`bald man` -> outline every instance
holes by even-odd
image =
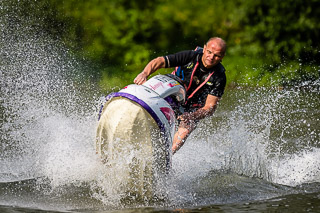
[[[165,56],[155,58],[149,62],[141,73],[134,79],[134,83],[140,85],[146,82],[149,75],[161,68],[166,68],[175,67],[177,68],[174,74],[178,76],[185,83],[187,92],[187,100],[184,106],[184,112],[178,116],[178,120],[180,121],[178,129],[174,137],[172,149],[173,154],[182,146],[189,135],[196,127],[198,122],[202,119],[213,114],[224,92],[226,81],[225,69],[221,63],[226,51],[226,42],[222,39],[218,37],[211,37],[206,43],[203,48],[198,48],[195,50],[188,50]]]

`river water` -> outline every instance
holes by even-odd
[[[241,88],[227,89],[215,115],[200,122],[198,129],[191,135],[186,143],[172,159],[172,169],[161,190],[165,195],[165,199],[150,201],[127,201],[128,194],[118,187],[121,183],[121,167],[114,170],[106,169],[95,154],[94,143],[98,112],[104,93],[98,90],[95,82],[90,80],[90,67],[77,59],[58,41],[52,39],[20,21],[1,16],[0,55],[0,184],[0,212],[191,212],[320,212],[320,82],[306,82],[296,87],[286,88]]]

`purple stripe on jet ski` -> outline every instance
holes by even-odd
[[[116,93],[112,93],[107,96],[106,97],[106,101],[107,101],[114,97],[123,97],[133,101],[137,103],[147,110],[147,111],[153,118],[156,122],[157,124],[160,129],[161,133],[162,134],[166,136],[166,130],[164,125],[156,114],[151,108],[150,106],[145,103],[145,102],[138,98],[133,95],[127,93],[117,92]],[[167,168],[171,168],[170,155],[170,153],[169,150],[166,155],[167,160],[167,164],[166,166]],[[167,150],[171,149],[168,137],[165,137],[167,148]]]
[[[106,101],[110,100],[113,97],[124,97],[137,103],[143,107],[143,108],[147,110],[147,111],[153,118],[157,123],[159,127],[162,132],[166,132],[165,131],[164,125],[156,114],[151,108],[150,106],[145,103],[145,102],[140,99],[139,99],[133,95],[126,93],[118,92],[110,94],[106,97]]]

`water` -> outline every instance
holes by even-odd
[[[16,20],[12,22],[13,15],[5,8],[1,8],[0,29],[0,117],[0,208],[1,212],[64,212],[68,211],[81,212],[208,212],[264,212],[269,211],[294,212],[320,212],[320,97],[319,82],[307,82],[299,87],[282,89],[261,88],[257,89],[228,89],[215,115],[202,121],[186,143],[173,158],[171,172],[161,189],[166,195],[165,199],[143,202],[128,198],[127,190],[121,186],[121,168],[114,169],[106,168],[97,158],[94,148],[95,130],[97,123],[97,115],[103,93],[98,90],[88,71],[93,68],[78,59],[58,40],[38,31],[38,26],[28,26],[28,20]]]

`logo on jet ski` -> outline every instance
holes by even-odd
[[[173,87],[179,85],[179,83],[177,82],[173,83],[169,83],[168,85],[169,87]]]
[[[148,85],[154,90],[155,90],[161,86],[163,89],[164,87],[162,82],[158,82],[158,83],[152,86],[153,85]]]

